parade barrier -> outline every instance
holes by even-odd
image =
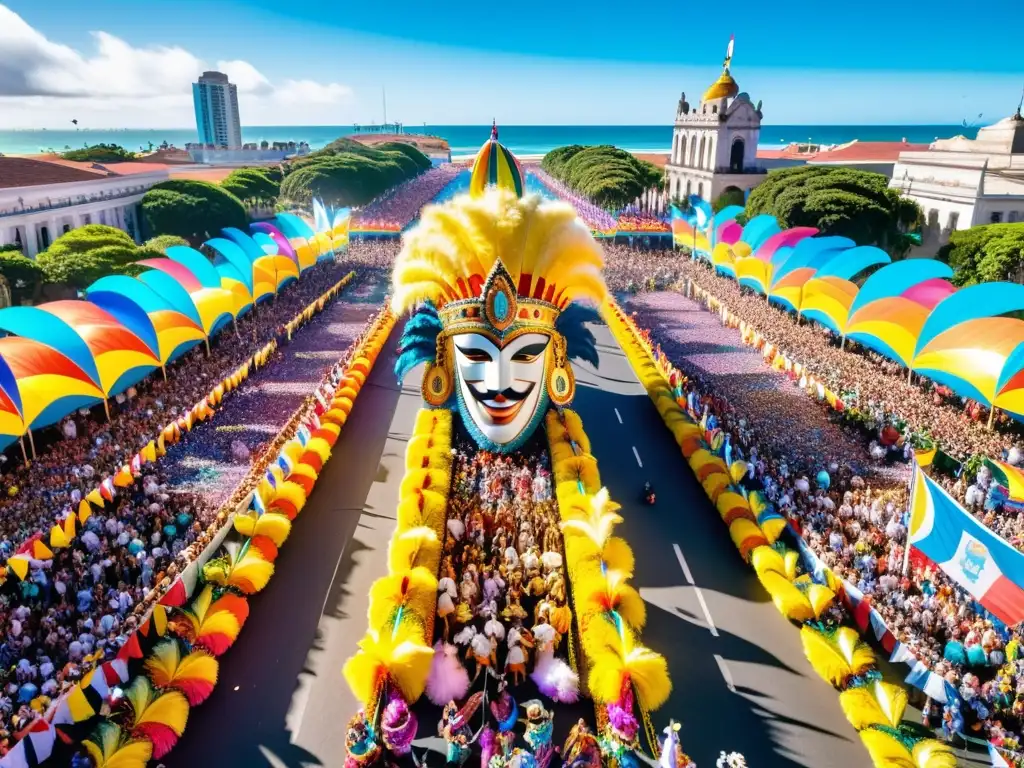
[[[565,551],[567,573],[586,674],[585,685],[595,703],[599,730],[605,737],[601,751],[606,759],[617,759],[640,750],[635,727],[622,727],[623,721],[633,717],[634,701],[640,713],[651,754],[657,758],[661,750],[649,713],[663,705],[672,691],[665,658],[641,644],[640,634],[646,621],[646,606],[638,591],[628,583],[634,574],[635,556],[626,541],[613,535],[615,527],[623,520],[602,484],[596,461],[579,415],[570,409],[549,410],[545,421]],[[570,643],[570,662],[577,668]]]
[[[144,466],[154,463],[198,423],[212,419],[224,398],[239,387],[250,375],[268,362],[278,347],[277,341],[273,340],[258,350],[247,360],[211,389],[209,393],[186,412],[168,424],[138,452],[124,463],[118,472],[104,478],[79,502],[78,509],[70,512],[50,529],[46,542],[42,532],[25,541],[0,569],[0,586],[11,573],[21,581],[26,578],[32,560],[51,560],[54,550],[70,546],[92,514],[93,509],[98,509],[115,500],[119,489],[131,487],[141,475]],[[293,331],[319,313],[353,278],[356,272],[350,272],[327,291],[297,314],[286,326],[289,340]]]
[[[681,392],[681,376],[646,343],[632,319],[610,299],[603,308],[605,320],[707,495],[728,527],[729,535],[744,561],[751,565],[779,612],[801,627],[801,640],[808,660],[817,673],[839,691],[840,703],[849,722],[858,732],[875,766],[905,765],[932,768],[952,768],[957,762],[950,748],[936,739],[924,738],[902,722],[907,700],[905,690],[882,680],[872,651],[853,628],[836,623],[837,596],[842,590],[842,583],[827,567],[816,573],[799,574],[799,552],[787,548],[780,538],[787,522],[767,506],[759,493],[748,494],[736,484],[747,471],[744,462],[727,463],[707,449],[704,432],[687,414]]]
[[[390,718],[381,732],[385,747],[394,754],[408,754],[418,724],[415,716],[409,709],[424,693],[436,652],[432,644],[438,589],[438,574],[445,531],[452,462],[452,414],[450,410],[423,408],[417,414],[414,428],[406,449],[405,473],[400,484],[396,526],[388,548],[388,574],[376,580],[370,588],[367,632],[359,642],[359,650],[344,663],[343,675],[363,710],[351,719],[377,724],[386,705]],[[375,743],[346,738],[347,750],[360,764],[372,762],[380,748]]]
[[[175,745],[185,729],[191,708],[207,700],[217,682],[218,658],[233,645],[249,614],[249,598],[263,589],[273,574],[275,561],[324,466],[357,397],[396,321],[386,303],[364,335],[318,388],[295,413],[218,515],[217,530],[202,554],[177,577],[114,658],[91,671],[22,734],[23,738],[0,762],[0,768],[34,767],[49,759],[55,749],[81,744],[98,768],[144,768],[150,759],[160,759]]]

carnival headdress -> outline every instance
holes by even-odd
[[[500,350],[526,334],[542,334],[552,340],[545,364],[546,396],[557,405],[566,405],[572,398],[576,384],[567,360],[582,359],[597,365],[596,341],[584,324],[598,319],[595,310],[608,294],[602,275],[603,257],[601,249],[570,205],[533,196],[519,197],[523,182],[501,185],[511,175],[500,172],[497,184],[440,205],[425,208],[417,227],[407,234],[393,272],[393,306],[397,312],[414,311],[404,331],[396,373],[401,378],[420,362],[428,363],[423,382],[423,398],[432,406],[444,406],[457,390],[452,337],[475,333]],[[476,174],[481,162],[503,161],[503,151],[493,155],[486,144],[477,161]]]

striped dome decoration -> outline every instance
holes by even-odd
[[[475,159],[470,182],[470,194],[475,197],[481,195],[488,186],[496,186],[513,191],[519,197],[523,197],[524,187],[522,170],[513,154],[499,142],[496,124],[493,124],[491,138],[482,147]]]

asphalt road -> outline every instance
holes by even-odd
[[[670,717],[681,723],[680,738],[684,750],[702,767],[714,765],[720,751],[740,751],[753,767],[865,768],[868,755],[842,714],[835,691],[815,674],[803,654],[798,630],[780,615],[750,569],[739,557],[720,518],[697,483],[675,443],[606,327],[593,328],[599,341],[600,369],[575,365],[578,388],[574,406],[583,419],[606,488],[623,507],[621,533],[636,553],[635,584],[648,604],[648,622],[643,634],[644,643],[667,657],[674,689],[670,700],[652,718],[659,733]],[[643,485],[648,479],[655,487],[657,504],[651,508],[639,503]]]
[[[577,407],[592,441],[604,483],[624,508],[623,534],[637,554],[636,584],[649,606],[644,642],[667,656],[674,685],[673,697],[653,718],[659,731],[671,717],[682,723],[682,746],[702,767],[713,766],[721,749],[744,752],[752,767],[864,768],[868,756],[840,711],[836,693],[816,676],[803,656],[797,629],[780,616],[748,567],[740,560],[717,513],[710,505],[607,329],[599,326],[601,369],[577,366]],[[171,768],[343,765],[345,723],[356,707],[340,671],[364,631],[369,584],[386,570],[385,551],[393,526],[405,448],[420,401],[418,369],[398,388],[391,373],[399,333],[395,333],[364,388],[324,473],[278,559],[277,572],[265,591],[253,599],[251,615],[234,648],[222,657],[220,681],[209,701],[195,710],[182,741],[163,763]],[[652,480],[658,494],[654,509],[638,503],[643,481]]]

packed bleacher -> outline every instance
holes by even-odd
[[[170,455],[144,467],[141,476],[102,507],[96,507],[70,546],[55,549],[52,559],[31,561],[27,577],[21,581],[9,573],[0,593],[0,756],[13,744],[13,735],[47,707],[50,701],[103,659],[110,659],[134,628],[162,581],[183,569],[194,547],[203,545],[224,494],[214,497],[176,487],[169,474],[175,457]],[[43,541],[56,520],[64,518],[103,477],[112,474],[170,421],[184,413],[257,349],[275,339],[283,346],[287,339],[285,324],[353,268],[358,279],[345,290],[357,292],[359,279],[384,279],[399,245],[392,242],[353,243],[341,262],[317,265],[268,303],[238,320],[238,336],[227,332],[213,340],[209,357],[201,347],[168,366],[166,381],[157,373],[112,402],[109,423],[101,407],[79,413],[36,435],[37,457],[26,465],[16,447],[3,454],[0,469],[0,553],[4,559],[40,535]],[[247,384],[258,388],[263,367],[250,375]],[[266,365],[280,365],[284,355],[278,352]]]
[[[384,232],[399,232],[417,216],[421,208],[437,196],[463,169],[459,165],[445,164],[428,170],[407,182],[391,189],[363,208],[354,213],[353,231]]]

